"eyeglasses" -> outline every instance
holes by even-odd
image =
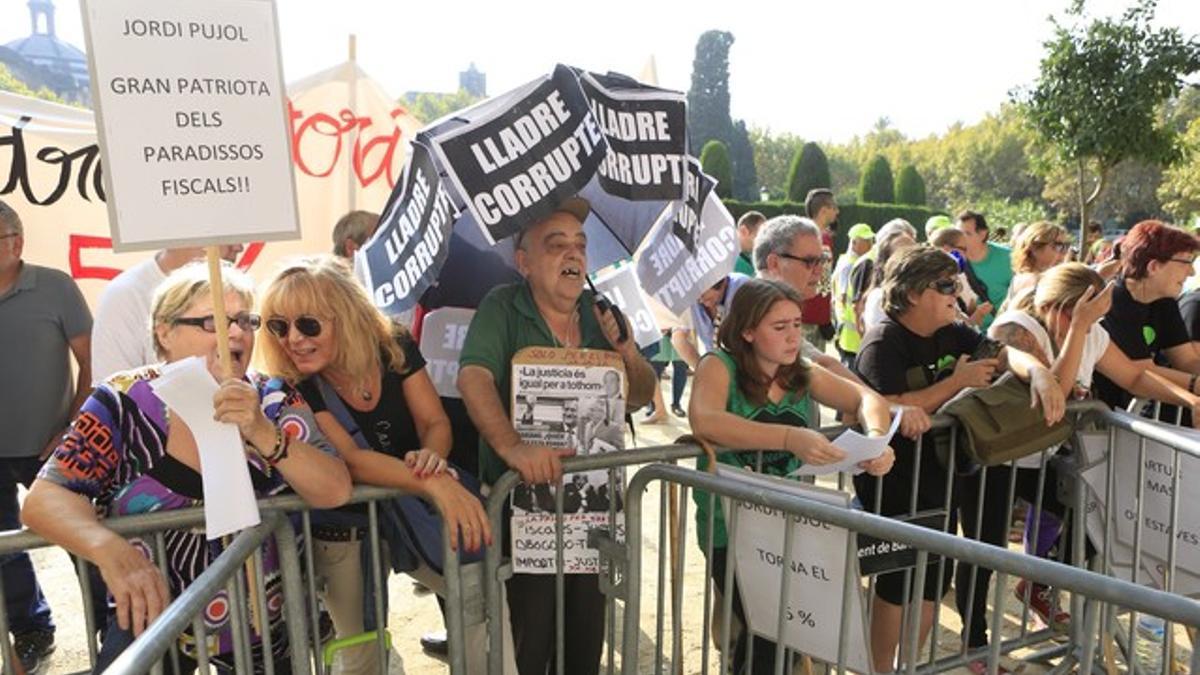
[[[779,257],[800,262],[808,268],[811,269],[827,262],[828,258],[824,255],[812,256],[806,256],[802,257],[793,255],[789,253],[776,253]]]
[[[226,317],[230,326],[236,323],[240,329],[246,332],[256,331],[261,325],[261,316],[254,313],[242,313]],[[198,327],[209,333],[216,333],[216,323],[213,314],[200,317],[183,317],[172,320],[172,325],[185,325]]]
[[[1066,252],[1070,246],[1069,242],[1055,241],[1053,242],[1038,242],[1038,245],[1051,247],[1057,252],[1061,253]]]
[[[1170,258],[1168,262],[1175,262],[1183,264],[1190,266],[1194,264],[1194,259],[1188,259]]]
[[[276,317],[268,319],[266,324],[269,331],[280,339],[286,339],[289,333],[290,328],[293,324],[301,335],[312,338],[318,337],[322,331],[322,324],[320,319],[310,316],[302,315],[289,322],[286,318]]]
[[[957,295],[961,290],[961,281],[957,278],[948,278],[944,279],[940,279],[931,283],[929,287],[932,288],[942,295]]]

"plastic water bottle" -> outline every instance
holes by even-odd
[[[1165,622],[1162,618],[1150,615],[1143,614],[1138,617],[1138,628],[1140,633],[1147,638],[1154,641],[1161,641],[1165,633]]]

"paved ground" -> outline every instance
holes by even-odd
[[[450,670],[443,662],[422,653],[417,640],[423,632],[441,627],[441,619],[433,595],[416,593],[408,577],[392,576],[390,583],[390,623],[394,644],[390,674],[443,675]],[[57,548],[35,552],[34,562],[53,607],[59,627],[59,647],[46,673],[74,673],[86,670],[89,658],[80,638],[84,632],[81,605],[74,574],[65,554]],[[704,561],[689,527],[689,538],[685,553],[683,606],[684,623],[682,633],[683,673],[702,672],[703,648],[701,614],[704,589]],[[657,542],[659,501],[654,493],[645,503],[647,507],[644,546],[648,569],[644,573],[641,654],[642,672],[652,672],[655,657],[656,609],[658,547]],[[667,443],[688,431],[684,421],[673,419],[661,425],[639,425],[638,443],[643,446]],[[948,655],[958,648],[958,618],[950,601],[941,611],[940,652]],[[1009,668],[1032,675],[1049,671],[1040,665],[1022,663],[1019,657],[1004,661]],[[1017,634],[1019,619],[1009,619],[1005,626],[1005,636]],[[709,672],[717,672],[716,651],[709,649]],[[667,636],[665,646],[668,657],[673,649]],[[1151,672],[1158,672],[1156,661]]]

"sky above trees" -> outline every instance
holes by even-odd
[[[559,61],[599,71],[614,70],[637,76],[651,56],[656,61],[660,85],[685,91],[689,84],[696,40],[703,31],[714,28],[731,31],[736,38],[730,53],[731,113],[754,127],[796,134],[808,139],[842,141],[867,133],[881,116],[909,138],[941,133],[954,122],[975,123],[1001,106],[1012,88],[1032,81],[1051,28],[1045,17],[1067,4],[1042,0],[923,0],[918,3],[858,0],[840,3],[696,2],[685,5],[627,0],[591,4],[593,15],[546,0],[498,3],[475,0],[455,4],[451,13],[445,3],[397,3],[386,0],[344,0],[335,4],[278,0],[286,78],[295,80],[346,59],[348,34],[357,33],[359,63],[397,97],[408,91],[449,91],[457,87],[458,72],[472,62],[487,73],[489,93],[500,93],[548,71]],[[1185,34],[1200,34],[1200,1],[1160,0],[1157,23],[1179,26]],[[0,1],[0,44],[29,34],[27,4],[18,0]],[[84,46],[77,2],[58,0],[58,36]],[[1126,4],[1115,0],[1092,0],[1093,13],[1118,13]]]

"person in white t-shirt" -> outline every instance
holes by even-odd
[[[126,270],[110,281],[101,294],[95,313],[92,331],[92,365],[93,385],[103,382],[116,373],[158,361],[151,341],[153,333],[150,329],[151,299],[156,288],[172,271],[204,255],[201,247],[162,249],[152,257]],[[219,246],[222,259],[233,262],[242,249],[241,244]]]
[[[1044,272],[1033,286],[1009,301],[1010,308],[997,317],[988,331],[991,338],[1035,356],[1050,368],[1068,399],[1086,398],[1090,393],[1094,373],[1098,372],[1137,396],[1169,402],[1196,411],[1200,408],[1200,398],[1188,389],[1196,384],[1191,374],[1158,367],[1149,370],[1136,366],[1111,339],[1099,322],[1111,305],[1113,286],[1105,283],[1098,273],[1081,263],[1062,263]],[[999,546],[1005,546],[1010,518],[1007,503],[1011,469],[1007,466],[988,467],[985,481],[978,474],[960,479],[960,521],[967,536]],[[971,649],[987,644],[987,590],[991,571],[979,567],[973,586],[970,581],[972,566],[959,565],[955,582],[957,606],[964,619],[964,638]],[[1047,462],[1042,488],[1043,508],[1041,521],[1053,539],[1061,534],[1057,526],[1065,508],[1056,498],[1057,477],[1054,465]],[[1055,605],[1052,590],[1034,583],[1030,590],[1030,606],[1049,626],[1065,630],[1071,616]],[[1036,502],[1043,456],[1039,453],[1017,460],[1016,495],[1031,503]],[[1023,602],[1029,585],[1024,580],[1018,584],[1017,595]],[[1050,448],[1045,452],[1052,454],[1059,448]]]

